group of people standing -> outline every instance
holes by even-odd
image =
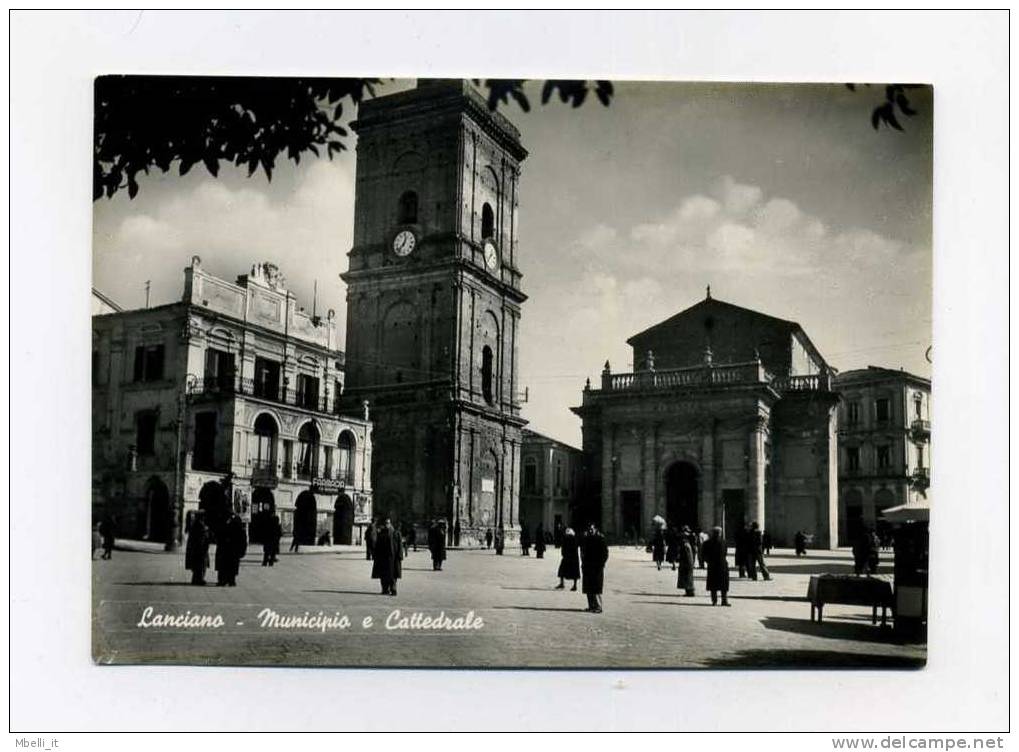
[[[608,547],[604,537],[592,522],[580,540],[572,528],[568,527],[564,529],[560,543],[561,559],[558,570],[559,583],[555,589],[565,589],[565,579],[573,580],[571,591],[577,591],[577,580],[582,581],[582,592],[586,595],[588,603],[587,611],[594,613],[601,613],[603,609],[602,596],[604,585],[604,570],[609,556]]]
[[[770,579],[770,573],[764,561],[765,550],[770,552],[771,546],[770,534],[765,539],[765,534],[761,531],[757,521],[736,532],[735,550],[735,562],[738,569],[740,578],[748,577],[752,580],[758,580],[758,570],[765,581]]]
[[[191,584],[201,586],[206,584],[205,576],[209,566],[209,547],[214,542],[216,546],[215,565],[218,586],[235,586],[241,560],[247,552],[248,540],[243,522],[237,514],[229,512],[215,531],[207,523],[203,510],[195,514],[189,530],[185,552],[185,567],[192,572]],[[278,554],[278,538],[276,544]],[[267,565],[264,558],[263,565]]]
[[[880,557],[881,540],[874,530],[864,527],[857,536],[852,545],[852,550],[854,561],[854,570],[856,575],[869,575],[877,573]]]

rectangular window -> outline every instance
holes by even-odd
[[[297,378],[297,405],[303,407],[310,409],[318,409],[319,389],[319,378],[304,374],[299,374]]]
[[[340,414],[341,408],[341,400],[343,385],[341,381],[335,379],[334,384],[333,409],[334,414]]]
[[[292,440],[284,440],[283,445],[284,454],[283,471],[283,477],[288,478],[292,477],[293,455],[293,444]]]
[[[860,403],[855,401],[847,404],[847,423],[850,425],[857,425],[860,421]]]
[[[255,364],[254,396],[274,400],[279,400],[280,373],[281,363],[266,358],[256,357]]]
[[[918,468],[923,469],[924,467],[924,450],[922,445],[917,445],[917,464]]]
[[[537,485],[537,469],[536,465],[533,461],[524,464],[524,488],[526,492],[532,493],[536,491]]]
[[[135,382],[163,380],[164,374],[164,359],[165,349],[162,343],[157,345],[140,345],[135,348],[133,378]]]
[[[217,429],[217,414],[213,412],[200,412],[195,415],[195,437],[193,451],[192,468],[198,470],[215,470],[215,449]]]
[[[851,471],[858,470],[860,465],[860,454],[859,447],[847,447],[846,451],[847,463],[847,468]]]
[[[234,354],[209,347],[206,351],[205,375],[206,390],[214,389],[221,391],[230,391],[234,388],[235,366]]]
[[[153,411],[145,411],[137,414],[136,421],[136,449],[139,456],[151,456],[155,454],[155,437],[157,425],[157,414]]]
[[[879,422],[888,422],[890,419],[890,400],[887,398],[876,399],[875,407],[876,405],[876,420]]]
[[[922,419],[922,398],[918,396],[914,401],[915,417],[918,419]]]
[[[876,447],[877,455],[877,462],[878,468],[883,469],[889,468],[891,464],[890,457],[890,447],[886,445]]]

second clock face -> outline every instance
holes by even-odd
[[[403,257],[407,256],[414,250],[416,243],[415,235],[410,230],[403,230],[395,236],[393,243],[393,250],[396,255]]]
[[[486,241],[484,247],[484,256],[486,265],[490,270],[494,270],[498,264],[498,252],[494,244],[490,241]]]

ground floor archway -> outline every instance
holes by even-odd
[[[172,525],[172,517],[169,492],[165,483],[159,477],[153,477],[146,483],[145,490],[143,513],[140,520],[142,529],[142,538],[149,541],[163,543],[168,542],[173,534]]]
[[[317,504],[316,497],[309,491],[303,491],[298,495],[295,505],[293,533],[298,543],[302,545],[314,545],[316,541],[317,521]]]
[[[354,503],[347,494],[340,494],[335,504],[333,522],[333,544],[338,545],[353,545]]]

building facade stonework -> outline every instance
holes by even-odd
[[[835,382],[843,398],[839,413],[839,427],[840,545],[851,545],[863,529],[880,530],[886,525],[880,514],[886,509],[908,503],[930,503],[931,441],[931,383],[928,379],[900,370],[870,366],[838,373]]]
[[[457,525],[466,538],[502,524],[510,538],[518,529],[521,433],[517,354],[521,306],[525,299],[520,283],[517,210],[520,163],[526,156],[515,127],[488,106],[469,83],[461,81],[421,81],[416,89],[363,102],[354,128],[358,134],[354,236],[348,271],[342,275],[348,286],[346,400],[371,402],[377,459],[372,472],[377,509],[404,524],[424,525],[436,518],[445,519],[450,536]]]
[[[184,298],[176,304],[93,316],[93,506],[96,514],[116,514],[120,536],[163,542],[179,540],[195,510],[204,509],[213,525],[231,509],[248,524],[252,540],[258,542],[262,525],[273,512],[279,514],[285,533],[311,544],[326,530],[336,543],[354,543],[372,514],[372,428],[366,408],[343,410],[339,398],[343,388],[343,354],[337,347],[335,319],[332,310],[323,319],[300,310],[274,264],[259,264],[233,284],[207,273],[196,256],[185,272]]]
[[[630,373],[614,373],[606,362],[599,387],[586,386],[582,405],[573,409],[582,419],[585,494],[588,515],[618,541],[645,537],[656,514],[671,523],[706,530],[718,524],[731,542],[739,528],[753,521],[770,532],[776,545],[790,545],[798,529],[812,536],[815,546],[828,547],[835,544],[837,527],[836,396],[830,367],[798,324],[710,298],[629,339],[637,369]]]
[[[560,531],[566,527],[579,525],[581,514],[581,473],[583,465],[583,455],[581,450],[562,442],[525,428],[523,432],[521,471],[520,517],[522,526],[526,524],[533,536],[536,527],[540,524],[545,532],[552,534]]]

